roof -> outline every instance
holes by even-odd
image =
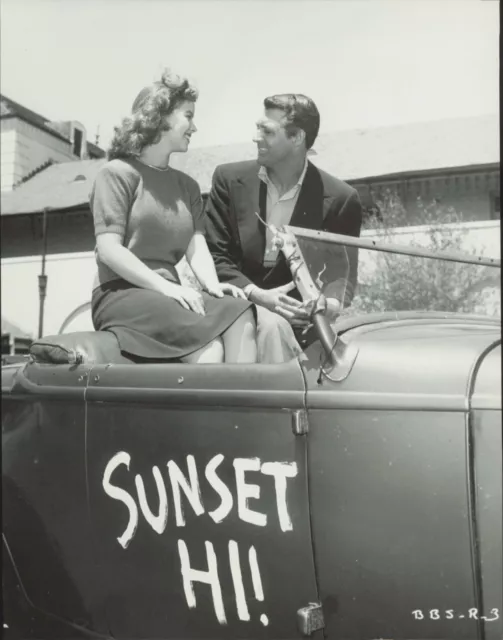
[[[31,338],[31,336],[11,322],[6,318],[2,314],[1,319],[1,333],[3,334],[8,333],[16,337],[26,337]]]
[[[50,120],[39,114],[27,108],[4,95],[0,95],[0,118],[17,117],[37,127],[66,142],[70,140],[61,132],[54,128]],[[102,149],[93,143],[87,142],[87,149],[89,154],[95,157],[104,157],[105,153]]]
[[[0,117],[7,117],[16,116],[28,121],[37,126],[44,127],[50,122],[47,118],[27,108],[4,95],[0,95]]]
[[[12,100],[4,95],[0,95],[0,118],[17,117],[41,129],[50,133],[56,137],[63,140],[68,141],[62,134],[49,126],[50,122],[47,118],[35,112]]]
[[[106,158],[100,159],[54,163],[14,190],[2,193],[1,198],[1,216],[42,211],[46,208],[50,210],[63,210],[81,207],[88,203],[91,186],[98,171],[106,162]]]
[[[357,182],[373,177],[393,175],[499,163],[499,120],[497,116],[481,116],[364,130],[360,129],[321,134],[315,144],[315,154],[309,157],[317,166],[342,179]],[[82,206],[87,203],[92,181],[106,159],[57,163],[42,171],[12,192],[2,194],[1,205],[2,215],[37,212],[46,208],[58,210]],[[203,193],[209,190],[215,166],[223,163],[256,158],[255,144],[247,143],[196,148],[184,154],[173,154],[171,165],[186,172],[197,180]],[[78,175],[84,176],[86,180],[74,181]]]
[[[346,180],[355,180],[386,175],[404,174],[478,165],[496,164],[500,162],[499,135],[499,118],[496,114],[476,117],[449,119],[430,122],[403,124],[398,126],[337,132],[320,136],[314,145],[317,155],[312,158],[313,162],[330,173]]]
[[[374,177],[500,163],[499,142],[499,119],[497,115],[443,120],[369,129],[359,129],[319,134],[309,159],[320,168],[343,180],[356,181]],[[214,169],[218,164],[256,158],[256,146],[251,142],[247,143],[195,149],[183,154],[174,154],[171,165],[193,176],[198,181],[203,192],[209,190]]]

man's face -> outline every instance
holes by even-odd
[[[272,167],[290,155],[291,155],[295,147],[293,139],[288,137],[284,127],[285,119],[285,113],[280,109],[266,109],[263,116],[256,122],[257,130],[253,140],[257,145],[258,151],[257,162],[261,165],[268,167]]]

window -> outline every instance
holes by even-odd
[[[79,157],[81,157],[83,137],[82,131],[78,129],[74,128],[73,150],[73,154]]]

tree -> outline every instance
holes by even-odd
[[[359,284],[357,294],[346,313],[412,310],[422,310],[475,313],[500,315],[500,269],[477,265],[386,253],[359,249]],[[364,226],[381,242],[403,243],[405,237],[409,246],[420,246],[435,253],[443,251],[477,255],[476,247],[470,246],[467,229],[461,225],[463,218],[454,208],[441,205],[435,201],[425,204],[419,199],[417,205],[417,215],[413,220],[415,227],[406,235],[397,232],[397,228],[411,227],[410,217],[397,194],[389,189],[377,203],[374,215],[369,216]]]

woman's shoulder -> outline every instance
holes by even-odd
[[[123,193],[128,195],[128,197],[132,197],[135,193],[140,183],[141,177],[138,171],[127,160],[119,159],[111,159],[103,164],[103,165],[98,171],[93,182],[90,193],[92,199],[97,192],[104,193],[111,191]]]
[[[192,177],[186,173],[178,169],[172,167],[171,171],[181,185],[191,192],[200,192],[200,188],[198,182]]]
[[[132,179],[137,179],[138,174],[138,170],[134,167],[132,163],[125,159],[114,158],[114,159],[109,160],[102,166],[98,172],[98,175],[122,178],[127,180]]]

